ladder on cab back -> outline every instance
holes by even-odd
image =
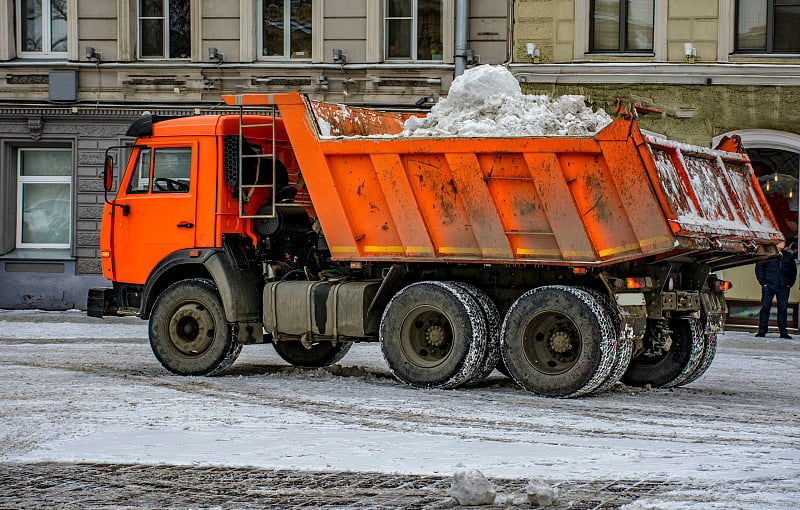
[[[244,106],[239,107],[238,165],[238,181],[237,185],[238,195],[238,214],[240,218],[249,218],[253,219],[276,218],[276,197],[277,193],[276,180],[276,162],[277,158],[276,143],[276,116],[277,110],[275,104],[257,108],[265,110],[263,114],[257,114],[258,119],[266,119],[268,111],[269,122],[261,122],[253,124],[245,124]],[[245,147],[247,143],[244,134],[246,128],[271,128],[271,142],[270,149],[261,153],[245,154]],[[251,195],[258,188],[268,188],[270,192],[271,207],[268,214],[246,214],[244,210],[245,196],[245,190],[249,190]],[[256,161],[256,167],[260,169],[261,163],[265,159],[271,159],[271,178],[269,184],[259,184],[257,177],[252,184],[244,184],[243,179],[245,161],[250,160]]]

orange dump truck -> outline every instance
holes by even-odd
[[[105,204],[101,235],[102,270],[114,287],[89,291],[89,315],[136,314],[149,321],[150,346],[165,368],[180,375],[211,375],[230,367],[244,344],[271,343],[282,358],[298,367],[322,367],[339,361],[355,342],[380,341],[387,364],[398,379],[413,386],[447,388],[481,383],[496,367],[535,394],[564,397],[604,391],[620,380],[629,385],[667,387],[687,384],[702,375],[712,361],[726,311],[723,292],[728,285],[713,272],[771,257],[782,239],[746,158],[729,139],[719,151],[675,143],[640,132],[634,118],[622,115],[592,137],[422,138],[399,136],[405,115],[314,102],[297,94],[225,96],[238,113],[163,120],[141,118],[128,131],[137,138],[114,199]],[[106,157],[106,190],[113,185],[113,159]]]

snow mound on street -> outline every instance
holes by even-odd
[[[588,136],[600,130],[612,120],[602,109],[595,112],[585,104],[584,97],[579,95],[566,95],[553,99],[546,95],[524,95],[515,77],[505,67],[483,65],[469,69],[453,81],[447,96],[434,105],[426,117],[411,117],[405,122],[402,136],[425,137],[505,137],[528,136]]]

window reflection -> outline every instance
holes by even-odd
[[[736,7],[736,51],[774,53],[800,53],[800,0],[769,0],[757,2],[750,0],[737,0]]]
[[[590,47],[592,51],[623,52],[652,51],[654,38],[654,0],[593,0],[591,6],[592,17],[591,24],[591,38]]]
[[[27,0],[25,3],[25,17],[21,25],[23,46],[25,51],[42,51],[42,9],[41,0]]]
[[[442,0],[386,0],[384,25],[385,33],[385,57],[390,59],[442,60]]]
[[[306,59],[311,58],[312,42],[312,0],[262,0],[262,56]]]
[[[191,58],[191,12],[189,0],[140,0],[139,7],[139,28],[140,56],[146,58]]]

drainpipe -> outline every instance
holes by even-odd
[[[455,23],[455,64],[454,77],[462,75],[466,68],[466,63],[468,24],[469,0],[456,0]]]

